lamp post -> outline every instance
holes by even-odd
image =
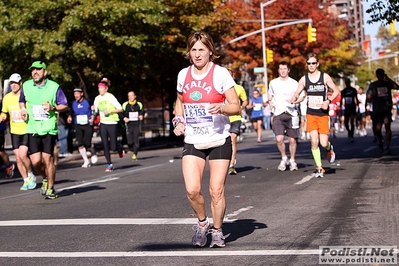
[[[264,22],[265,24],[264,7],[278,0],[270,0],[264,3],[260,3],[261,16],[261,20],[262,38],[262,47],[263,59],[264,77],[265,86],[267,87],[268,80],[267,77],[267,69],[266,50],[266,46],[265,31]]]

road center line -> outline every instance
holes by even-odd
[[[312,175],[308,175],[306,176],[301,180],[295,183],[297,185],[299,185],[309,181],[310,180],[314,177],[314,174],[310,174]]]

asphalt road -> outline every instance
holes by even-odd
[[[115,154],[113,160],[116,171],[105,173],[106,163],[103,157],[90,169],[81,169],[82,160],[64,161],[57,168],[56,189],[61,197],[55,200],[44,200],[37,189],[30,191],[19,191],[22,181],[18,178],[4,179],[4,173],[0,173],[0,265],[269,265],[319,265],[319,247],[344,245],[357,246],[398,246],[399,198],[398,166],[399,140],[399,122],[393,122],[392,156],[380,156],[369,129],[367,137],[357,137],[352,144],[346,137],[346,133],[339,133],[337,139],[332,139],[337,155],[336,163],[332,165],[327,162],[326,153],[322,150],[323,162],[327,174],[321,179],[313,178],[314,164],[310,151],[310,141],[299,141],[297,157],[298,171],[277,172],[280,157],[270,131],[263,133],[263,143],[256,143],[255,133],[245,133],[243,141],[238,144],[237,175],[228,177],[226,187],[227,212],[224,227],[224,234],[230,233],[225,248],[196,248],[191,245],[192,229],[195,218],[186,198],[181,170],[181,148],[140,151],[138,161],[132,162],[128,153],[122,160]],[[211,216],[208,191],[209,173],[207,168],[203,184],[203,192],[206,199],[208,215]]]

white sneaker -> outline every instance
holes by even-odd
[[[194,229],[195,233],[192,239],[192,243],[194,246],[198,246],[202,247],[206,245],[207,239],[207,233],[210,227],[210,223],[208,218],[208,216],[204,222],[199,222],[195,225],[193,227],[193,231]]]
[[[91,165],[89,161],[85,162],[84,163],[81,167],[83,168],[87,168],[91,167]]]
[[[328,158],[330,163],[334,163],[336,157],[335,154],[333,147],[332,143],[331,145],[330,143],[331,147],[330,145],[330,151],[327,152],[327,158]],[[352,139],[351,141],[354,142],[352,141],[353,139],[353,137]]]
[[[98,161],[98,156],[97,155],[93,155],[91,158],[91,162],[92,164],[96,164]]]
[[[289,165],[288,157],[287,159],[283,160],[285,159],[282,159],[278,167],[278,170],[281,171],[285,171],[287,166],[288,165]]]
[[[324,173],[325,171],[322,167],[318,167],[317,166],[316,171],[314,175],[316,178],[322,178],[324,177]]]
[[[295,161],[291,161],[290,159],[289,163],[289,167],[290,171],[294,171],[298,170],[298,169],[297,165]]]

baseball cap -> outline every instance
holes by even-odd
[[[84,91],[80,88],[76,88],[72,91],[75,92],[82,92]]]
[[[44,62],[40,61],[36,61],[34,62],[33,62],[31,66],[30,65],[29,70],[31,70],[32,68],[41,69],[45,69],[46,71],[46,64]]]
[[[14,82],[19,83],[22,79],[20,75],[21,74],[15,73],[11,75],[9,79],[9,82]]]

